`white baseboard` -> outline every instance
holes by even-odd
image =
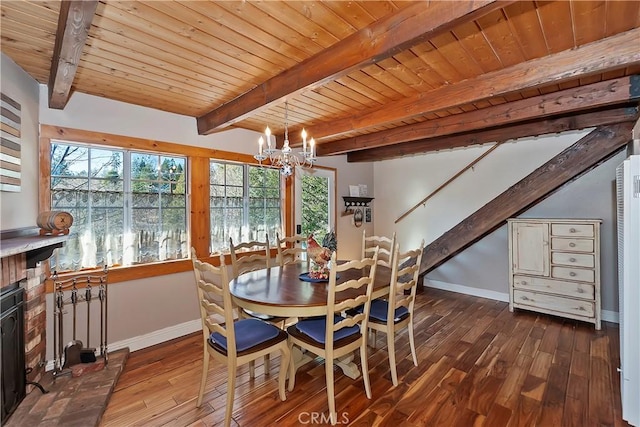
[[[509,294],[485,289],[471,287],[447,282],[428,279],[425,279],[423,284],[427,287],[460,293],[468,295],[500,301],[509,302]],[[619,323],[619,313],[614,311],[606,310],[601,310],[602,321],[605,321],[615,323]]]
[[[485,289],[477,288],[441,281],[426,279],[424,281],[424,285],[428,287],[470,295],[483,298],[506,302],[509,302],[509,294]]]
[[[198,331],[202,331],[202,324],[200,319],[195,319],[184,323],[172,326],[143,335],[108,344],[108,349],[110,352],[128,347],[131,352],[145,348]]]
[[[200,319],[196,319],[191,321],[186,322],[149,333],[124,340],[108,344],[108,353],[128,347],[131,352],[152,346],[202,330],[202,324]],[[45,370],[50,372],[54,367],[54,360],[48,361]]]

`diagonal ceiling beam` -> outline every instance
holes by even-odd
[[[632,121],[638,118],[638,106],[631,107],[620,107],[588,112],[583,112],[557,118],[551,118],[497,127],[479,131],[462,133],[450,136],[431,138],[388,146],[352,152],[347,154],[347,162],[366,162],[386,160],[406,156],[431,152],[446,149],[451,149],[495,142],[500,142],[525,137],[530,137],[549,134]]]
[[[640,76],[635,75],[591,84],[538,96],[432,120],[323,144],[317,147],[317,155],[322,156],[347,153],[351,151],[376,148],[400,143],[505,125],[527,120],[535,119],[628,102],[640,99]]]
[[[98,3],[98,0],[74,0],[61,2],[60,11],[48,85],[49,95],[49,108],[63,109],[68,101],[78,65]]]
[[[324,138],[408,119],[439,111],[521,91],[540,87],[640,64],[640,27],[632,30],[573,49],[522,63],[500,70],[481,75],[476,78],[469,79],[368,110],[347,118],[334,120],[305,128],[319,142]]]
[[[197,118],[198,134],[208,134],[217,129],[234,124],[286,97],[346,75],[352,71],[378,62],[406,49],[450,30],[461,23],[471,21],[496,9],[512,3],[492,0],[458,1],[417,2],[375,22],[302,62],[263,83],[242,95],[216,109]]]

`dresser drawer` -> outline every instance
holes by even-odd
[[[552,252],[552,264],[558,264],[570,266],[574,266],[592,268],[595,266],[595,259],[593,254],[580,254],[574,253],[556,252]]]
[[[563,238],[553,237],[551,240],[551,250],[567,250],[581,252],[594,252],[594,240],[590,239],[585,239]]]
[[[555,236],[582,237],[594,237],[594,226],[591,224],[575,224],[555,223],[551,223],[551,234]]]
[[[514,290],[514,304],[523,308],[531,307],[554,311],[560,313],[570,313],[574,315],[586,317],[594,317],[594,303],[586,301],[532,292],[518,290]]]
[[[594,285],[584,283],[570,282],[537,277],[523,276],[514,276],[514,289],[529,291],[543,292],[551,294],[580,298],[589,300],[593,300],[595,296],[595,289]]]
[[[590,269],[585,269],[566,267],[552,266],[551,271],[551,276],[552,278],[573,280],[594,283],[595,281],[595,275],[594,270]]]

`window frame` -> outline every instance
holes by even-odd
[[[215,159],[256,165],[260,165],[251,155],[215,149],[210,149],[188,145],[70,128],[50,125],[41,125],[39,141],[39,169],[40,175],[38,199],[39,212],[51,210],[51,192],[50,159],[51,141],[88,144],[98,146],[122,148],[139,151],[180,155],[187,157],[187,201],[189,208],[189,233],[191,244],[196,250],[198,258],[217,265],[219,261],[209,253],[209,225],[210,221],[209,206],[209,160]],[[114,267],[109,270],[109,284],[189,271],[192,270],[192,260],[188,259],[165,261],[139,265]],[[285,234],[292,234],[294,225],[292,217],[293,207],[293,189],[292,180],[287,179],[284,184],[283,199],[283,226]],[[78,272],[61,274],[60,277],[70,277],[101,269],[89,269]],[[47,280],[47,292],[53,292],[52,282]]]

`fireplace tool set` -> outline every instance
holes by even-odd
[[[86,275],[60,280],[56,271],[52,277],[54,284],[54,335],[53,339],[54,353],[54,377],[66,374],[71,374],[71,367],[78,364],[96,362],[96,348],[91,346],[91,338],[92,320],[99,316],[99,331],[100,339],[98,344],[99,354],[103,359],[105,366],[108,362],[107,345],[107,277],[108,269],[106,265],[101,275]],[[84,343],[78,337],[79,325],[86,314],[86,339]],[[72,339],[65,344],[65,324],[67,332],[71,329]],[[99,305],[95,309],[92,317],[92,305]],[[70,320],[72,325],[67,326]],[[99,313],[94,312],[99,309]]]

